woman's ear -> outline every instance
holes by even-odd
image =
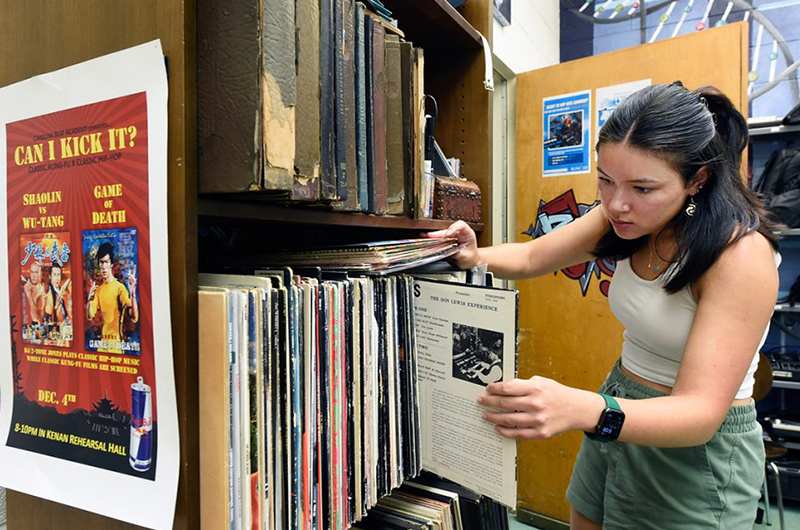
[[[688,186],[688,192],[690,196],[693,196],[699,192],[699,191],[707,181],[709,177],[709,171],[708,166],[704,165],[699,169],[690,182]]]

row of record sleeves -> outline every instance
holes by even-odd
[[[508,515],[505,507],[489,498],[475,493],[453,482],[424,471],[420,476],[406,482],[389,496],[381,499],[365,518],[353,525],[353,530],[508,530]]]
[[[313,530],[396,528],[489,529],[504,519],[505,508],[462,487],[450,486],[480,508],[480,517],[455,517],[459,506],[445,508],[441,490],[449,482],[422,474],[419,397],[414,321],[413,276],[405,275],[350,277],[345,273],[305,271],[303,277],[287,267],[257,270],[254,275],[201,274],[199,280],[199,355],[201,515],[202,528]],[[465,272],[429,273],[432,278],[464,281]],[[425,487],[439,489],[425,501],[418,499]]]
[[[424,51],[403,39],[402,32],[384,19],[379,1],[365,4],[354,0],[246,0],[219,10],[214,0],[198,1],[198,98],[199,192],[204,193],[249,192],[251,196],[315,202],[330,202],[334,209],[382,214],[421,216],[423,206],[415,197],[421,196],[425,155]]]

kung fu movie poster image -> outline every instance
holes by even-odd
[[[139,306],[137,288],[137,260],[136,229],[128,228],[83,232],[83,256],[84,288],[86,304],[85,348],[89,351],[111,353],[140,355]]]
[[[23,344],[70,347],[73,339],[73,313],[71,255],[68,232],[25,234],[20,237],[20,251],[23,258],[21,262],[20,297],[22,302],[21,325]]]
[[[10,293],[7,301],[10,311],[13,406],[7,446],[154,481],[157,459],[157,405],[153,333],[149,223],[147,98],[143,92],[6,124],[7,206]]]

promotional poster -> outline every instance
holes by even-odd
[[[629,96],[635,92],[652,84],[650,79],[646,79],[598,88],[595,90],[596,112],[595,134],[599,136],[599,131],[617,107]]]
[[[0,89],[0,171],[5,214],[1,224],[5,241],[0,258],[2,288],[0,342],[0,485],[151,528],[172,528],[179,455],[169,310],[166,227],[166,75],[160,43],[153,42]],[[148,516],[125,500],[134,497],[148,504]]]
[[[543,172],[544,177],[564,175],[585,174],[590,173],[590,153],[592,149],[591,134],[591,90],[544,98],[543,103]]]

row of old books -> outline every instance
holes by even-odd
[[[390,274],[365,275],[310,266],[299,267],[250,268],[249,274],[201,274],[199,278],[199,355],[201,514],[203,528],[319,530],[355,528],[399,528],[391,525],[373,526],[382,520],[413,522],[408,528],[499,528],[495,526],[425,526],[455,517],[437,498],[421,501],[417,492],[397,487],[426,468],[480,492],[481,479],[499,470],[481,471],[481,455],[469,453],[476,443],[489,448],[492,435],[499,438],[471,406],[461,409],[478,394],[459,395],[463,388],[479,393],[490,380],[483,379],[505,358],[505,376],[513,376],[515,343],[516,296],[508,291],[433,281],[429,278],[465,281],[467,276],[458,272],[430,272],[425,275]],[[452,301],[462,308],[472,303],[457,299],[471,293],[473,305],[497,304],[494,318],[506,324],[505,340],[500,326],[474,314],[474,322],[449,323],[444,312],[420,300]],[[502,461],[510,476],[498,478],[508,491],[489,494],[513,506],[515,452]],[[453,439],[455,430],[470,428],[446,447],[433,446],[437,439]],[[462,478],[446,474],[462,464],[470,475]],[[444,345],[443,358],[434,359],[435,341]],[[429,506],[409,507],[408,502]]]
[[[424,52],[403,39],[399,30],[356,0],[252,0],[221,6],[212,0],[198,1],[198,69],[199,191],[206,193],[252,192],[260,196],[302,201],[329,202],[335,209],[380,214],[413,215],[420,187],[424,163]],[[378,3],[369,4],[379,10],[383,7]]]

